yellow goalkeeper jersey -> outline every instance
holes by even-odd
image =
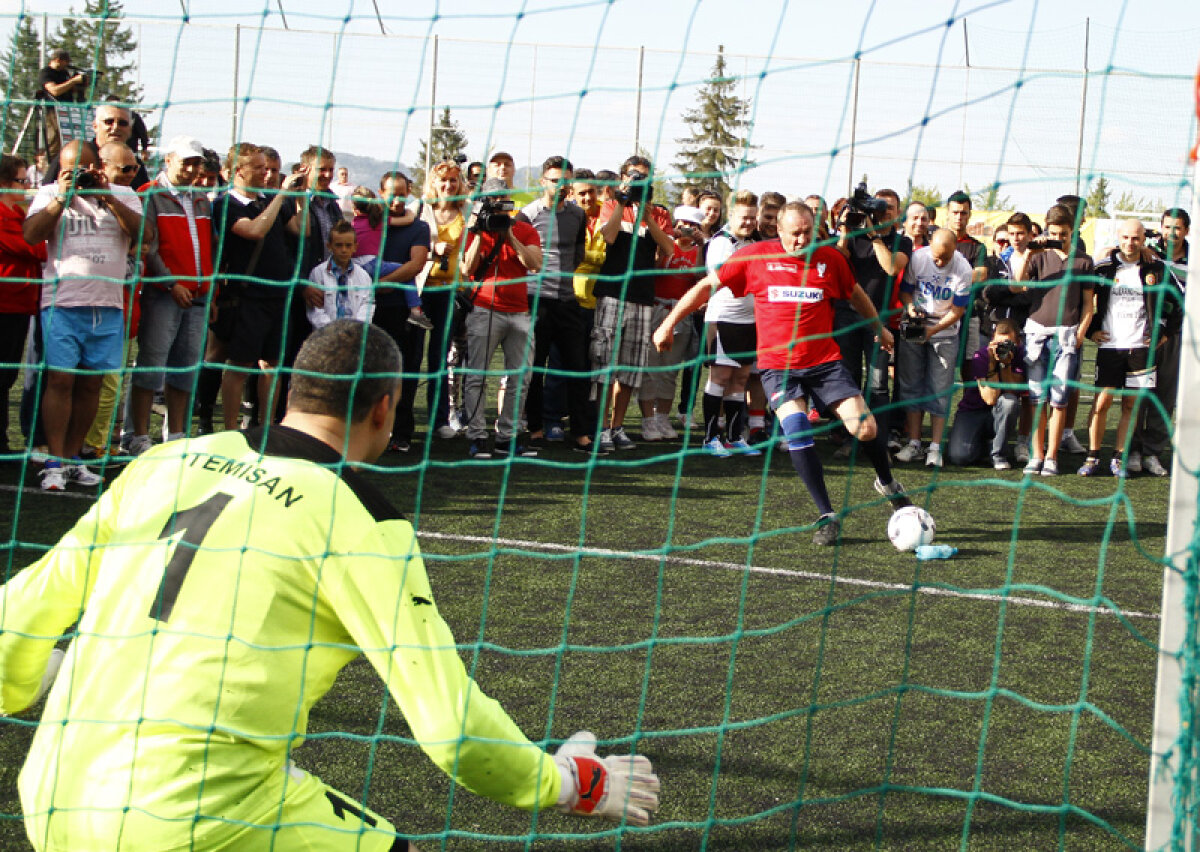
[[[0,712],[23,710],[34,696],[55,639],[78,620],[78,629],[48,700],[18,784],[28,832],[38,850],[164,850],[237,848],[256,826],[273,824],[292,779],[286,770],[291,750],[303,743],[310,709],[349,661],[364,652],[401,708],[420,746],[436,764],[469,790],[524,809],[555,804],[561,780],[551,758],[527,740],[499,705],[470,680],[434,601],[412,527],[373,486],[343,464],[337,452],[303,432],[276,426],[267,432],[227,432],[155,448],[132,463],[58,545],[0,589]]]

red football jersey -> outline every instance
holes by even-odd
[[[834,315],[833,299],[850,299],[856,282],[848,262],[836,249],[826,246],[816,248],[808,258],[787,255],[778,239],[746,246],[734,253],[717,272],[720,282],[738,296],[753,294],[758,342],[758,366],[763,369],[802,369],[841,359],[840,350],[832,335]]]

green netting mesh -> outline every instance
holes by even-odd
[[[255,486],[273,526],[263,532],[249,511],[220,543],[203,540],[226,504],[190,502],[185,465],[226,464],[216,443],[152,457],[125,501],[169,519],[126,547],[144,562],[152,609],[134,627],[0,632],[0,679],[6,692],[31,676],[19,666],[22,639],[86,640],[115,681],[161,683],[138,643],[170,635],[171,604],[232,608],[229,629],[193,630],[189,639],[223,648],[219,670],[195,672],[238,691],[273,673],[247,670],[243,628],[252,619],[276,645],[296,733],[259,730],[252,717],[225,729],[220,706],[205,720],[155,717],[164,696],[145,691],[131,717],[100,712],[69,721],[98,729],[139,723],[146,743],[176,736],[215,754],[239,741],[290,760],[332,788],[345,848],[375,848],[359,802],[424,848],[833,849],[1141,848],[1145,842],[1164,571],[1182,589],[1177,611],[1195,613],[1195,470],[1182,445],[1174,477],[1077,478],[1080,457],[1065,453],[1057,479],[977,467],[896,465],[897,475],[958,555],[922,563],[887,542],[888,503],[872,488],[875,470],[835,420],[814,427],[841,533],[835,548],[813,546],[813,504],[776,439],[764,441],[761,455],[717,459],[703,449],[699,403],[675,418],[677,437],[602,456],[571,454],[568,441],[547,443],[536,457],[469,459],[465,438],[436,438],[429,416],[456,378],[482,371],[425,362],[404,374],[418,388],[411,448],[360,466],[362,475],[413,522],[434,595],[469,673],[535,743],[552,750],[579,728],[595,731],[603,752],[647,754],[662,779],[662,807],[648,828],[580,821],[547,808],[519,812],[463,791],[429,762],[379,676],[398,649],[312,633],[280,641],[259,569],[292,559],[308,532],[286,516],[302,487],[239,467],[225,473]],[[937,204],[962,187],[976,200],[970,230],[994,254],[993,231],[1015,210],[1041,215],[1064,192],[1087,198],[1082,236],[1092,252],[1117,243],[1116,216],[1137,216],[1156,228],[1164,208],[1191,206],[1195,186],[1183,156],[1196,135],[1191,97],[1197,26],[1142,22],[1129,3],[1103,22],[1027,10],[1005,21],[985,9],[934,11],[770,9],[699,1],[650,10],[615,2],[403,10],[380,4],[278,3],[236,8],[92,1],[72,25],[62,4],[23,4],[0,13],[6,46],[0,131],[5,147],[33,158],[38,40],[71,47],[76,65],[108,69],[87,94],[96,103],[120,80],[159,141],[187,133],[221,153],[240,140],[277,147],[286,166],[314,143],[334,153],[353,183],[374,187],[389,169],[424,174],[424,148],[458,130],[472,161],[506,150],[515,162],[518,206],[538,196],[542,159],[564,153],[579,167],[616,170],[634,152],[651,158],[663,202],[693,183],[837,200],[861,180]],[[0,357],[0,370],[13,371],[0,482],[5,582],[46,553],[95,502],[99,486],[41,494],[39,448],[24,432],[47,392],[44,371],[29,353]],[[0,849],[24,849],[52,813],[81,806],[68,792],[21,803],[16,780],[41,718],[41,703],[0,720]],[[1180,685],[1170,691],[1185,733],[1164,743],[1171,848],[1186,848],[1194,826],[1196,619],[1178,626]],[[201,760],[161,772],[196,796],[195,828],[261,826],[232,848],[296,848],[283,800],[302,775],[278,781],[279,815],[204,812],[205,783],[226,783]],[[697,128],[683,119],[715,86],[743,110],[744,128],[716,146],[712,170],[679,162]],[[93,817],[121,835],[92,848],[158,849],[166,833],[147,790],[131,789]],[[109,375],[95,434],[100,448],[119,429],[139,347],[130,341],[124,371]],[[488,426],[498,416],[497,379],[522,407],[529,368],[507,369],[498,353],[484,371]],[[330,498],[316,564],[345,550],[344,504]],[[1080,437],[1095,393],[1095,346],[1085,345],[1078,381]],[[88,767],[59,754],[48,785],[75,792]],[[306,719],[302,697],[333,664],[354,657]],[[456,772],[477,739],[429,745]],[[115,443],[95,466],[110,486],[127,461]],[[93,555],[100,531],[83,529],[64,552]],[[120,30],[137,40],[124,58],[105,51]],[[387,552],[390,569],[408,571],[412,547]],[[741,27],[760,32],[754,47],[717,51],[722,41],[746,43]],[[625,427],[636,439],[647,423],[632,403]],[[203,579],[189,574],[188,556],[209,555]],[[566,376],[554,360],[535,369],[550,380]],[[593,375],[602,394],[616,379],[605,367]],[[446,302],[461,279],[424,294]],[[1105,433],[1105,464],[1115,439],[1115,410]],[[293,590],[323,607],[315,585]],[[1137,409],[1163,405],[1140,389]],[[189,672],[165,680],[186,692]],[[900,421],[901,405],[876,410]]]

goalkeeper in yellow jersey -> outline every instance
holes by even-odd
[[[18,782],[28,836],[36,849],[63,852],[206,850],[407,850],[409,845],[387,820],[293,765],[290,752],[304,740],[309,711],[347,663],[363,652],[381,676],[426,754],[458,783],[479,794],[523,809],[552,808],[644,825],[658,805],[658,780],[645,756],[596,756],[591,734],[577,734],[552,756],[528,741],[504,711],[469,679],[433,597],[412,526],[350,465],[376,459],[388,444],[399,388],[400,354],[387,334],[372,326],[341,319],[315,333],[301,349],[282,426],[167,443],[138,457],[52,551],[0,588],[0,713],[18,713],[36,700],[57,640],[78,622]]]

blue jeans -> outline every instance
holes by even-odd
[[[980,456],[986,442],[990,442],[990,455],[993,460],[1004,456],[1008,435],[1015,428],[1020,412],[1020,398],[1011,393],[1003,393],[992,408],[958,411],[951,430],[948,446],[948,459],[951,465],[963,466],[973,464],[980,460]]]

